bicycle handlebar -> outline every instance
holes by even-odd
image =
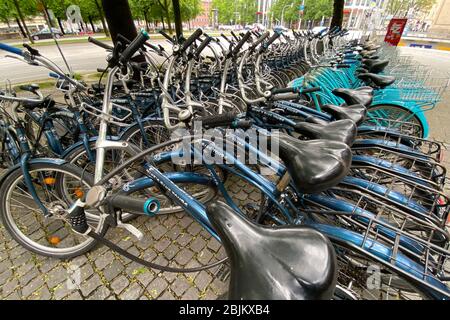
[[[198,28],[200,29],[195,30],[193,34],[187,39],[184,41],[181,47],[179,52],[181,53],[183,52],[199,38],[203,33],[202,29]]]
[[[197,121],[201,121],[203,127],[207,129],[209,128],[220,127],[224,126],[225,127],[231,127],[237,129],[237,128],[246,129],[250,128],[252,124],[252,121],[243,119],[238,119],[236,114],[232,112],[228,112],[222,114],[210,116],[206,116],[195,119]]]
[[[194,54],[195,57],[198,58],[203,50],[205,49],[207,45],[211,42],[212,38],[208,36],[206,36],[206,37],[201,43]]]
[[[162,30],[160,30],[159,33],[165,37],[165,38],[173,44],[174,41],[172,37],[171,37],[166,33]]]
[[[88,42],[92,43],[102,48],[107,50],[111,50],[111,52],[114,48],[113,47],[98,40],[92,37],[88,37]]]
[[[8,52],[14,54],[18,55],[23,56],[23,51],[21,49],[8,45],[4,43],[0,43],[0,49]]]
[[[268,31],[266,32],[254,42],[250,48],[251,51],[252,49],[252,51],[267,38],[270,34]]]
[[[245,43],[247,42],[251,35],[251,33],[249,30],[241,39],[237,45],[234,48],[232,52],[233,55],[237,55],[244,44]]]
[[[149,38],[149,36],[147,32],[143,30],[141,30],[139,34],[137,36],[126,48],[122,53],[120,58],[120,62],[122,63],[126,63],[139,49]]]

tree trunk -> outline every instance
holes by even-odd
[[[99,3],[98,4],[98,0],[94,0],[99,13],[100,18],[104,32],[107,37],[109,37],[109,31],[105,21],[105,17],[104,16],[103,11]]]
[[[137,32],[133,21],[130,8],[127,0],[102,0],[102,3],[105,15],[110,31],[113,42],[116,43],[117,41],[117,35],[120,34],[131,41],[137,36]]]
[[[161,16],[161,21],[163,26],[163,30],[167,29],[165,28],[165,24],[163,16]]]
[[[18,17],[14,18],[16,19],[16,22],[23,37],[23,38],[27,38],[27,36],[24,29],[23,28]]]
[[[16,8],[19,18],[22,24],[23,28],[25,30],[26,38],[27,36],[29,40],[33,45],[34,43],[34,41],[31,36],[26,25],[25,20],[22,13],[19,5],[18,0],[14,0],[14,4]]]
[[[333,11],[333,15],[331,23],[331,28],[336,27],[342,27],[344,12],[343,14],[345,0],[334,0]]]
[[[92,32],[95,33],[95,27],[91,16],[88,17],[92,30]]]
[[[57,18],[58,24],[60,28],[62,34],[65,35],[65,32],[63,27],[61,18]]]
[[[144,19],[146,27],[147,33],[149,30],[149,24],[147,14],[147,10],[145,10],[143,14],[144,14]]]

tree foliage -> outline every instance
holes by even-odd
[[[328,18],[332,16],[333,0],[305,0],[305,6],[303,14],[301,19],[308,20],[319,20],[323,17]],[[275,20],[281,21],[281,16],[284,7],[284,21],[298,21],[299,17],[299,8],[302,3],[302,0],[278,0],[272,7],[273,16]]]
[[[218,10],[218,17],[219,23],[226,24],[247,24],[255,22],[255,20],[257,9],[257,1],[251,0],[213,0],[211,7]]]
[[[407,16],[408,12],[417,13],[425,13],[431,9],[436,2],[436,0],[389,0],[387,8],[389,14],[391,14],[396,17],[400,17]]]

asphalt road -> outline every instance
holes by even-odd
[[[97,68],[105,66],[106,51],[86,41],[86,43],[63,43],[61,46],[63,52],[72,69],[77,72],[84,72],[95,71]],[[7,78],[13,83],[20,83],[44,79],[48,79],[48,70],[41,67],[27,65],[22,61],[4,57],[7,53],[4,51],[0,51],[0,82],[3,83]],[[40,52],[65,70],[63,60],[58,50],[55,45],[36,47]],[[165,40],[153,40],[152,43],[159,43],[164,44]]]

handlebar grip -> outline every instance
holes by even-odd
[[[206,37],[201,43],[194,54],[196,58],[198,58],[203,50],[205,49],[207,45],[211,42],[212,38],[208,36],[206,36]]]
[[[198,28],[200,29],[196,29],[192,35],[184,41],[180,49],[180,52],[183,52],[199,38],[203,33],[202,29]]]
[[[230,32],[232,36],[233,36],[235,40],[239,42],[240,40],[232,30]]]
[[[195,119],[197,121],[201,121],[204,128],[210,128],[222,126],[231,126],[236,119],[236,114],[231,112],[227,112],[229,113],[220,114],[218,115],[206,116]]]
[[[271,34],[268,31],[266,32],[254,42],[250,48],[252,50],[253,50],[261,43]]]
[[[310,88],[301,88],[300,93],[312,93],[314,92],[321,91],[321,87],[312,87]]]
[[[249,30],[241,39],[237,45],[234,48],[232,52],[233,55],[237,55],[244,44],[245,43],[248,41],[251,35],[251,33]]]
[[[117,34],[117,36],[118,40],[122,41],[125,44],[130,44],[131,42],[131,41],[121,34]]]
[[[97,70],[96,68],[97,72],[102,73],[106,72],[108,70],[105,68],[97,68]]]
[[[299,90],[294,87],[289,87],[285,88],[279,88],[273,89],[271,90],[272,94],[276,94],[289,93],[294,93],[298,91],[296,90]]]
[[[350,65],[348,64],[340,64],[336,65],[336,68],[350,68]]]
[[[49,75],[51,77],[56,79],[60,79],[61,76],[58,74],[54,72],[50,72]]]
[[[113,47],[100,41],[95,39],[96,38],[88,37],[88,42],[92,43],[98,46],[107,50],[111,50],[112,52],[113,48]]]
[[[120,62],[122,63],[126,63],[139,49],[149,38],[149,36],[147,32],[143,30],[141,30],[139,34],[137,36],[126,48],[122,53],[120,58]]]
[[[160,48],[152,44],[146,42],[145,44],[144,42],[144,45],[155,51],[159,53],[161,52]]]
[[[21,49],[15,47],[2,43],[0,43],[0,49],[8,52],[14,54],[18,55],[23,56],[23,53]]]
[[[254,122],[250,120],[240,119],[234,121],[231,126],[234,129],[248,129],[252,127],[253,123]]]
[[[227,36],[226,36],[222,33],[221,32],[221,37],[223,37],[227,42],[231,43],[232,41],[229,40]]]
[[[268,48],[273,42],[281,36],[281,33],[275,32],[264,45],[264,48]]]
[[[168,40],[172,43],[174,42],[173,38],[168,35],[167,33],[162,30],[161,30],[158,32],[162,35]]]

